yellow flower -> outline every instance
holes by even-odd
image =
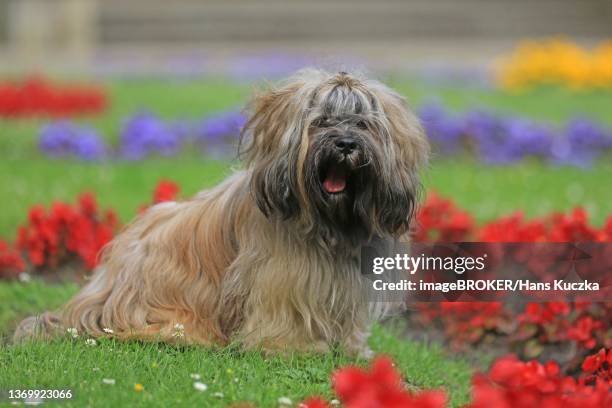
[[[587,50],[570,41],[560,38],[548,40],[523,42],[519,44],[510,56],[503,59],[497,66],[497,80],[501,87],[511,90],[517,90],[526,88],[536,85],[550,84],[564,86],[575,89],[583,89],[595,87],[605,87],[612,88],[612,46],[610,41],[601,45],[592,51]]]
[[[137,383],[135,384],[134,385],[134,390],[137,392],[142,392],[144,390],[144,386],[142,384],[138,383]]]

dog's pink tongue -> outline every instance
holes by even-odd
[[[337,193],[341,192],[345,189],[346,185],[346,175],[344,169],[336,167],[332,167],[327,173],[325,178],[323,182],[323,186],[325,190],[329,193]]]

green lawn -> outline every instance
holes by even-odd
[[[122,343],[106,340],[93,347],[86,345],[83,339],[11,346],[6,341],[18,320],[26,315],[58,307],[77,289],[75,284],[48,285],[35,281],[28,283],[0,283],[0,392],[10,387],[31,388],[72,388],[76,397],[71,406],[160,406],[183,405],[222,406],[246,400],[259,406],[274,406],[279,397],[288,397],[297,402],[306,395],[319,394],[331,399],[329,376],[334,367],[355,361],[338,351],[320,356],[305,355],[265,358],[257,353],[244,353],[234,346],[220,351],[194,347],[184,348],[156,344]],[[43,121],[0,121],[0,237],[13,238],[17,226],[25,221],[29,206],[40,203],[48,205],[55,200],[73,201],[82,190],[95,192],[102,206],[115,208],[124,222],[130,219],[140,205],[149,201],[153,187],[160,178],[168,178],[179,182],[185,197],[220,181],[238,164],[228,160],[205,158],[194,152],[187,152],[175,159],[154,158],[139,162],[84,163],[76,161],[46,159],[36,149],[37,131]],[[433,160],[423,179],[426,190],[435,190],[450,197],[482,222],[520,209],[530,216],[537,216],[582,205],[588,210],[596,224],[601,224],[612,211],[609,181],[612,175],[612,161],[607,157],[590,169],[559,167],[528,161],[513,166],[491,167],[466,158]],[[108,140],[116,141],[122,119],[136,110],[146,108],[168,119],[195,118],[243,104],[254,86],[247,83],[232,83],[222,80],[171,81],[149,80],[123,80],[108,82],[112,108],[100,117],[80,119],[101,130]],[[600,92],[574,93],[559,89],[542,88],[522,94],[506,94],[496,90],[441,86],[391,78],[390,84],[406,95],[413,106],[435,98],[457,111],[486,107],[502,113],[522,114],[537,119],[559,124],[578,113],[602,121],[612,127],[612,94]],[[454,358],[435,346],[402,340],[389,328],[377,327],[371,340],[372,349],[392,355],[407,379],[416,386],[427,388],[444,387],[450,392],[454,406],[467,402],[471,369],[465,361]],[[191,373],[199,373],[209,389],[201,393],[193,389]],[[144,392],[133,391],[135,383],[144,385]],[[115,385],[103,384],[102,378],[115,379]],[[224,397],[214,397],[219,391]]]
[[[48,342],[31,343],[17,346],[0,343],[0,391],[14,388],[29,389],[72,389],[76,399],[64,406],[193,406],[197,404],[208,407],[223,406],[245,400],[261,407],[275,406],[278,397],[287,397],[297,402],[308,396],[319,395],[332,399],[329,375],[337,367],[349,364],[366,364],[366,362],[348,357],[339,350],[322,355],[302,354],[280,357],[264,357],[261,353],[240,351],[239,347],[231,346],[224,349],[211,349],[200,347],[184,347],[137,342],[125,343],[107,339],[99,341],[96,346],[87,346],[83,337],[76,339],[67,338]],[[467,361],[451,358],[437,346],[399,340],[393,330],[376,327],[370,342],[372,348],[393,357],[409,383],[420,388],[444,388],[450,393],[454,407],[468,401],[471,369]],[[19,318],[60,305],[77,289],[74,285],[49,285],[33,281],[28,283],[0,283],[0,337],[7,339]],[[202,382],[209,386],[206,392],[195,391],[190,374],[200,374]],[[133,386],[138,383],[144,385],[144,391],[136,392]],[[103,384],[103,378],[115,379],[115,385]],[[223,393],[223,397],[214,396],[218,392]]]
[[[159,179],[168,178],[178,182],[183,189],[183,196],[188,197],[201,189],[216,184],[230,173],[237,164],[226,161],[204,159],[198,155],[186,154],[177,159],[158,158],[140,162],[125,162],[105,164],[94,164],[61,160],[54,161],[39,157],[35,160],[12,158],[0,162],[0,196],[11,198],[0,203],[0,237],[12,238],[18,225],[26,221],[28,208],[37,203],[48,204],[55,200],[74,201],[79,193],[85,191],[95,192],[102,206],[115,208],[124,222],[134,216],[138,207],[150,200],[152,190]],[[594,222],[599,225],[612,211],[609,186],[603,181],[612,177],[612,162],[601,161],[589,171],[565,167],[554,167],[536,162],[527,162],[514,166],[494,167],[464,159],[454,160],[434,161],[424,175],[423,181],[426,190],[434,189],[447,196],[451,197],[461,206],[469,210],[481,222],[521,209],[529,216],[538,216],[546,214],[553,210],[567,210],[577,205],[581,205],[588,209]]]

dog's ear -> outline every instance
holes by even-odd
[[[295,82],[278,89],[271,89],[255,97],[249,106],[252,114],[242,132],[239,155],[245,162],[247,169],[251,170],[251,191],[258,206],[266,216],[277,214],[287,219],[297,214],[299,207],[298,197],[297,172],[300,168],[302,141],[304,131],[303,118],[299,117],[301,111],[297,94],[301,86],[300,82]]]
[[[383,85],[374,87],[379,107],[383,114],[382,130],[386,137],[382,139],[384,155],[382,162],[378,164],[381,176],[387,179],[385,183],[380,183],[375,187],[372,198],[375,202],[377,225],[385,232],[394,234],[405,232],[415,211],[421,187],[419,175],[420,171],[427,163],[430,149],[429,144],[423,129],[417,117],[408,107],[403,97]]]

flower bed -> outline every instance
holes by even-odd
[[[522,118],[500,117],[485,111],[474,111],[459,115],[453,115],[438,105],[430,104],[419,109],[419,115],[436,152],[442,155],[461,154],[473,155],[487,163],[503,164],[516,162],[529,157],[535,157],[556,164],[565,165],[586,166],[606,151],[612,149],[612,131],[592,121],[577,118],[568,122],[562,130]],[[208,153],[228,154],[234,151],[237,144],[240,130],[247,120],[239,111],[226,111],[201,120],[186,121],[166,121],[150,113],[140,113],[130,116],[121,127],[119,146],[112,148],[107,146],[95,129],[68,122],[53,122],[43,127],[39,135],[39,148],[50,157],[70,157],[86,160],[100,160],[110,158],[119,158],[131,160],[143,159],[151,155],[172,156],[191,145]]]
[[[604,42],[592,50],[587,50],[570,41],[559,39],[531,41],[521,43],[508,58],[503,61],[499,69],[498,78],[500,85],[507,89],[520,89],[543,84],[551,84],[569,87],[574,89],[595,88],[612,88],[612,41]]]
[[[122,159],[131,160],[142,160],[152,155],[173,156],[189,145],[210,153],[229,154],[237,143],[240,130],[246,121],[245,117],[235,110],[217,114],[202,120],[186,121],[166,121],[151,113],[143,112],[135,114],[125,120],[121,129],[119,145],[114,148],[109,147],[103,140],[95,129],[67,121],[52,122],[42,128],[39,135],[39,147],[46,155],[56,158],[77,158],[83,160]]]
[[[528,407],[540,404],[553,407],[562,406],[599,407],[612,403],[612,326],[612,303],[528,303],[523,310],[514,310],[496,302],[442,302],[417,304],[417,312],[409,315],[409,324],[418,326],[420,331],[440,330],[453,349],[484,349],[493,343],[504,348],[502,356],[494,363],[488,373],[475,375],[473,379],[473,400],[469,407],[506,406]],[[52,273],[67,262],[79,262],[83,271],[90,270],[96,265],[98,252],[119,228],[113,210],[100,211],[92,194],[83,194],[75,204],[55,203],[48,211],[39,206],[31,208],[26,224],[20,227],[15,248],[0,240],[0,277],[15,278],[24,270],[35,274]],[[599,228],[589,224],[586,213],[581,208],[566,214],[559,213],[537,219],[527,220],[518,213],[478,226],[470,214],[450,200],[431,192],[417,215],[417,223],[414,238],[418,241],[479,241],[500,242],[593,241],[612,242],[612,216]],[[407,390],[400,375],[387,358],[374,361],[370,370],[351,367],[341,369],[334,374],[332,383],[336,394],[346,407],[445,407],[448,399],[443,391],[436,390],[413,393]],[[153,204],[176,199],[180,189],[176,183],[164,179],[157,186],[151,200]],[[552,347],[562,347],[568,350],[561,362],[539,362],[531,359],[548,355]],[[328,403],[320,398],[314,397],[303,402],[307,408],[327,407]],[[515,355],[504,355],[510,351]]]
[[[529,408],[539,406],[555,408],[598,408],[610,406],[612,402],[612,382],[610,378],[610,367],[612,363],[612,350],[601,349],[597,354],[587,357],[583,364],[583,371],[575,378],[563,374],[556,363],[552,361],[542,364],[536,361],[522,362],[512,355],[506,356],[497,360],[486,374],[477,373],[472,378],[472,402],[464,408],[506,407]],[[448,399],[445,392],[440,390],[428,390],[416,392],[408,391],[399,372],[388,357],[379,357],[371,363],[370,370],[357,367],[347,367],[339,369],[332,375],[333,389],[345,408],[359,408],[382,407],[389,408],[446,408]],[[319,397],[311,397],[299,405],[304,408],[324,408],[333,406]]]
[[[500,117],[485,111],[473,111],[462,114],[451,114],[438,104],[430,104],[422,107],[418,112],[429,139],[440,154],[445,155],[461,153],[474,155],[485,163],[500,164],[513,163],[529,157],[535,157],[554,164],[582,166],[588,165],[603,152],[612,148],[612,131],[592,121],[582,118],[573,118],[561,129],[520,117]]]
[[[555,213],[544,217],[528,220],[519,212],[479,225],[468,212],[460,208],[451,200],[432,192],[417,213],[413,231],[414,241],[421,242],[569,242],[575,241],[612,242],[612,214],[600,229],[589,223],[587,214],[583,209],[577,208],[567,214]],[[54,203],[48,212],[41,206],[34,206],[29,210],[27,223],[18,229],[16,248],[23,252],[27,265],[47,269],[57,267],[65,257],[75,255],[83,261],[85,270],[91,270],[96,264],[96,252],[111,239],[118,226],[117,218],[113,209],[107,209],[100,215],[94,194],[84,193],[75,205],[61,202]],[[153,204],[176,199],[181,187],[169,180],[161,180],[155,188],[152,200]],[[5,244],[0,249],[0,254],[6,254],[7,259],[14,259],[14,250]],[[14,261],[6,262],[14,268],[22,264]],[[0,276],[5,274],[6,267],[0,269]]]
[[[107,103],[105,92],[99,88],[91,86],[68,86],[55,84],[41,78],[30,78],[20,82],[10,82],[0,83],[0,117],[11,118],[38,117],[71,117],[79,115],[100,113],[105,110]]]

